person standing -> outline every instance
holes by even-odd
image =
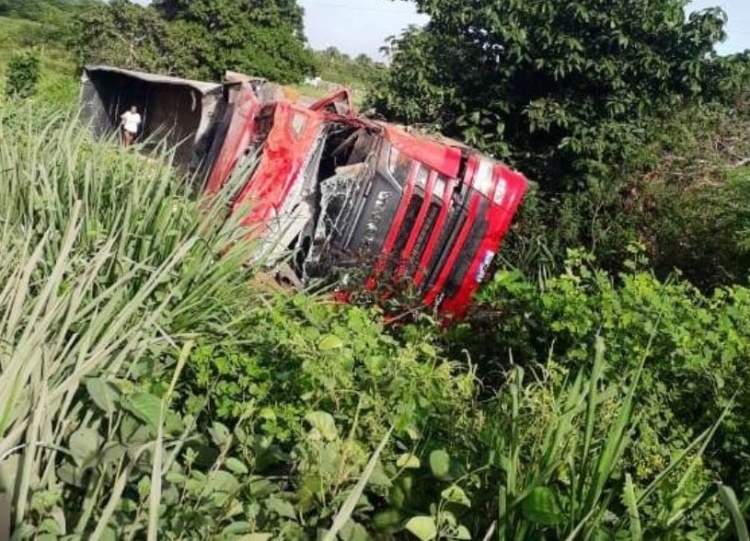
[[[132,145],[136,137],[142,121],[141,115],[139,114],[136,106],[131,106],[130,110],[127,111],[121,115],[121,121],[123,143],[126,148]]]

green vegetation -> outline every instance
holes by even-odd
[[[371,88],[371,103],[403,119],[436,126],[520,165],[536,182],[503,251],[500,269],[466,320],[445,330],[424,314],[388,328],[379,309],[339,305],[322,294],[279,292],[253,263],[255,249],[225,212],[225,200],[203,201],[169,166],[168,148],[144,158],[106,142],[93,142],[75,119],[76,63],[88,59],[161,70],[173,65],[199,76],[228,68],[284,70],[281,80],[299,81],[301,63],[269,47],[252,59],[238,58],[234,38],[266,23],[302,44],[301,16],[294,2],[272,2],[214,42],[201,38],[209,6],[234,18],[237,2],[163,2],[149,9],[118,0],[109,4],[38,0],[50,9],[21,14],[27,3],[0,0],[0,69],[7,89],[32,78],[22,59],[39,57],[39,79],[33,98],[14,92],[0,103],[0,394],[0,500],[7,502],[16,539],[434,540],[495,539],[746,539],[750,507],[750,288],[746,285],[750,266],[750,106],[744,57],[718,58],[710,49],[722,32],[722,15],[712,10],[685,20],[680,0],[615,2],[604,12],[594,0],[580,0],[562,10],[558,2],[418,2],[433,18],[425,32],[411,30],[397,44],[391,69],[331,50],[314,55],[323,78]],[[177,36],[183,58],[165,56]],[[78,28],[69,52],[70,28]]]
[[[725,498],[738,518],[742,516],[748,427],[747,356],[750,349],[750,291],[738,286],[704,297],[684,282],[662,283],[634,266],[645,264],[634,251],[632,271],[617,285],[575,253],[565,274],[537,286],[515,273],[501,272],[484,296],[499,317],[471,321],[446,333],[425,320],[387,333],[376,310],[342,306],[307,294],[277,295],[240,262],[251,260],[252,244],[236,243],[238,227],[222,218],[225,201],[196,201],[158,155],[146,160],[103,142],[93,144],[73,120],[16,105],[7,106],[0,122],[0,168],[12,175],[0,199],[3,288],[0,292],[0,332],[6,345],[0,358],[2,488],[12,496],[13,522],[20,538],[133,537],[248,539],[309,539],[338,528],[338,539],[367,539],[380,534],[448,539],[482,538],[489,530],[506,539],[582,536],[676,539],[730,536],[743,523],[721,504]],[[457,362],[451,348],[467,348],[479,364]]]
[[[6,95],[16,98],[27,98],[34,95],[40,76],[40,60],[38,54],[32,51],[28,51],[16,55],[12,57],[8,67],[6,86]]]
[[[319,74],[322,80],[346,85],[352,88],[355,92],[363,94],[367,86],[375,81],[379,75],[385,71],[386,67],[381,63],[375,61],[363,54],[353,58],[334,47],[330,47],[315,54],[319,69]]]
[[[155,1],[152,6],[143,6],[124,0],[114,0],[108,3],[97,3],[79,12],[75,18],[71,39],[80,65],[93,62],[166,73],[195,79],[220,80],[226,70],[238,71],[284,83],[298,82],[315,70],[313,55],[305,46],[302,31],[302,12],[294,0],[271,0],[262,2],[262,8],[246,0]]]
[[[712,49],[724,35],[725,14],[715,8],[686,16],[684,0],[645,0],[615,3],[606,11],[597,0],[579,0],[570,5],[550,0],[535,2],[457,2],[452,0],[416,1],[417,5],[432,18],[425,30],[412,29],[396,42],[393,64],[370,92],[371,103],[384,114],[408,122],[432,125],[513,163],[539,185],[531,202],[526,205],[520,244],[505,254],[513,264],[533,273],[542,251],[547,265],[559,270],[568,249],[587,247],[604,267],[617,273],[627,256],[623,248],[633,241],[645,244],[663,279],[677,267],[704,289],[747,278],[746,243],[736,243],[738,231],[748,230],[740,215],[727,220],[727,204],[706,208],[698,199],[736,200],[723,181],[729,170],[750,155],[744,135],[750,123],[746,94],[750,84],[748,54],[720,58]],[[680,203],[668,210],[660,204],[674,202],[673,193],[681,194]],[[707,237],[722,238],[712,247],[704,252]]]
[[[36,88],[36,94],[39,100],[51,106],[66,108],[74,106],[78,93],[78,79],[74,62],[70,55],[60,47],[60,43],[55,36],[56,32],[50,27],[42,23],[20,19],[0,17],[0,86],[3,90],[0,101],[4,96],[7,85],[7,73],[9,64],[15,56],[38,56],[40,61],[39,78]]]

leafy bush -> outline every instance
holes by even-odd
[[[34,95],[40,76],[40,59],[38,53],[34,51],[26,51],[13,56],[8,64],[6,78],[6,95],[10,97],[27,98]]]
[[[439,343],[440,330],[425,321],[389,333],[378,310],[336,304],[307,294],[274,294],[250,265],[255,250],[225,213],[226,200],[197,200],[162,156],[141,157],[106,143],[92,143],[73,119],[14,104],[0,115],[0,167],[8,181],[0,196],[0,284],[0,486],[11,502],[12,526],[17,539],[162,538],[263,539],[482,538],[491,531],[515,538],[585,533],[652,538],[685,538],[733,527],[717,501],[726,501],[741,526],[745,493],[714,482],[718,472],[741,472],[747,420],[747,393],[742,387],[750,294],[738,287],[707,298],[683,283],[662,284],[646,273],[631,272],[616,288],[603,273],[590,271],[580,255],[560,277],[547,278],[541,291],[512,274],[500,274],[485,299],[505,316],[454,330],[453,347],[469,346],[461,332],[491,348],[481,366],[454,362]],[[504,351],[510,345],[524,368],[507,369]],[[704,449],[724,411],[727,417],[706,455]],[[605,354],[596,333],[600,328],[608,346]],[[548,357],[549,344],[558,341],[557,354]],[[492,377],[491,367],[501,366],[503,377]]]
[[[627,372],[646,351],[650,352],[644,375],[643,389],[638,398],[639,406],[651,416],[648,439],[662,442],[652,449],[657,454],[633,459],[642,462],[641,474],[648,479],[670,454],[663,441],[685,441],[714,423],[726,407],[730,411],[713,444],[711,466],[727,479],[739,479],[747,475],[745,455],[750,451],[747,420],[750,413],[750,396],[742,382],[749,376],[746,360],[750,354],[750,290],[739,286],[717,290],[708,297],[678,278],[661,283],[651,272],[636,271],[637,265],[647,265],[635,248],[629,271],[613,279],[604,272],[592,269],[592,258],[574,252],[563,274],[545,280],[539,285],[527,282],[518,273],[500,272],[484,294],[485,310],[478,313],[475,320],[451,332],[459,345],[478,344],[472,350],[489,373],[497,369],[497,349],[512,353],[515,360],[526,365],[544,362],[552,350],[556,359],[564,360],[566,369],[573,370],[590,358],[594,337],[600,333],[608,342],[608,360],[612,371]]]

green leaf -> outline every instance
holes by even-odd
[[[28,524],[24,524],[16,528],[11,537],[11,541],[17,541],[34,538],[35,533],[35,529],[32,525]]]
[[[434,347],[430,344],[426,342],[421,342],[418,347],[423,354],[431,359],[437,358],[437,352]]]
[[[333,350],[342,348],[344,345],[343,341],[338,337],[334,335],[328,334],[323,337],[320,341],[318,345],[318,349],[323,352],[331,351]]]
[[[229,442],[231,437],[231,433],[229,429],[224,425],[218,422],[214,422],[209,430],[209,433],[213,442],[219,447],[223,447]]]
[[[391,480],[386,473],[382,465],[379,461],[373,470],[373,471],[370,477],[369,484],[375,487],[383,487],[387,488],[393,485],[392,484]]]
[[[102,464],[110,464],[118,461],[124,456],[127,451],[127,447],[126,447],[121,444],[116,442],[112,442],[105,445],[101,453],[100,459]]]
[[[213,492],[228,493],[233,493],[238,489],[240,484],[238,480],[231,473],[221,470],[220,470],[209,473],[207,481],[206,488]]]
[[[269,541],[273,539],[273,535],[266,533],[252,533],[243,535],[236,540],[238,541]]]
[[[397,527],[401,521],[401,514],[396,509],[388,509],[378,513],[373,517],[372,521],[374,528],[378,531],[387,531]]]
[[[296,520],[296,516],[294,506],[289,502],[276,497],[272,496],[266,500],[266,506],[269,511],[273,512],[281,517]]]
[[[642,530],[634,484],[630,474],[626,474],[623,498],[628,510],[628,516],[629,514],[631,537],[632,541],[640,541],[643,539]]]
[[[66,462],[59,467],[56,472],[59,480],[66,484],[81,488],[85,487],[83,480],[83,470],[75,467],[72,463]]]
[[[452,539],[463,541],[468,541],[472,539],[470,531],[464,525],[459,525],[455,534]]]
[[[468,507],[471,507],[471,502],[465,493],[460,487],[456,485],[452,485],[446,489],[441,492],[441,496],[446,502],[454,503]]]
[[[161,413],[161,399],[156,396],[149,393],[136,393],[123,401],[123,407],[137,418],[146,423],[152,428],[156,429],[160,421]]]
[[[305,416],[305,420],[315,429],[316,429],[325,440],[331,441],[338,438],[338,433],[335,424],[335,420],[329,413],[321,411],[317,411],[309,413]]]
[[[415,455],[411,453],[404,453],[398,457],[396,464],[398,468],[409,469],[414,469],[419,468],[421,464],[419,458]]]
[[[337,537],[342,541],[369,541],[371,538],[365,528],[361,524],[357,523],[350,519],[342,528]]]
[[[445,478],[448,474],[450,470],[450,458],[448,454],[445,450],[440,449],[431,452],[429,459],[430,467],[433,474],[438,478]]]
[[[103,411],[109,413],[114,411],[116,403],[119,397],[117,390],[112,386],[108,384],[104,378],[90,378],[86,380],[86,388],[92,401]]]
[[[743,516],[743,512],[741,508],[735,493],[731,487],[722,484],[719,488],[719,497],[721,502],[730,512],[732,521],[735,527],[738,541],[750,541],[750,535],[748,532],[748,526]]]
[[[42,522],[40,527],[41,531],[50,534],[56,535],[60,533],[60,529],[59,525],[55,519],[49,518],[45,518]]]
[[[242,521],[238,521],[231,524],[223,529],[222,532],[223,535],[232,535],[249,534],[253,528],[251,524],[247,522]]]
[[[557,503],[556,498],[552,490],[547,487],[540,486],[533,489],[521,504],[522,512],[525,518],[533,523],[550,526],[560,524],[563,518]]]
[[[188,479],[183,473],[176,471],[170,471],[165,474],[165,479],[170,483],[180,485],[184,483]]]
[[[69,447],[71,454],[79,466],[83,465],[95,458],[102,443],[103,439],[97,431],[93,429],[85,427],[81,427],[69,437]]]
[[[245,464],[241,461],[233,457],[229,457],[225,463],[225,467],[235,474],[242,475],[248,474],[249,470]]]
[[[438,530],[434,518],[430,516],[418,516],[410,519],[405,525],[405,529],[422,541],[430,541],[437,538]]]

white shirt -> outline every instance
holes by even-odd
[[[123,126],[125,130],[131,133],[136,134],[142,121],[141,115],[138,113],[134,113],[130,111],[126,111],[121,117],[123,121]]]

